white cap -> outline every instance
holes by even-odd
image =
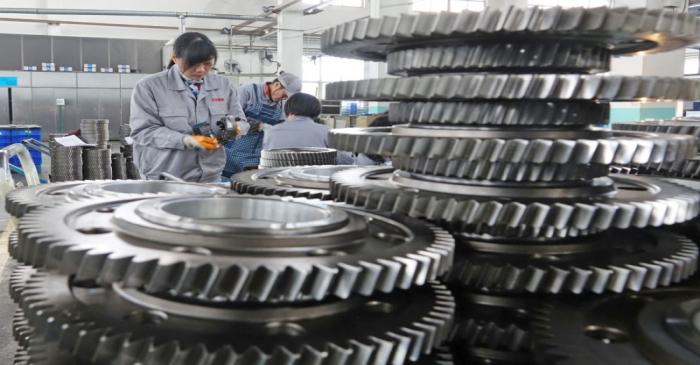
[[[297,93],[301,91],[302,84],[300,78],[295,75],[291,73],[287,73],[283,71],[279,71],[281,72],[277,78],[286,90],[288,95],[290,96],[295,93]]]

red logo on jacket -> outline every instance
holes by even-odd
[[[211,98],[210,100],[213,102],[223,102],[226,100],[223,98]]]

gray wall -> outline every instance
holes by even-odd
[[[129,121],[129,103],[132,90],[136,82],[147,75],[143,74],[91,73],[32,72],[0,71],[0,76],[18,76],[18,87],[12,87],[13,124],[37,124],[41,126],[44,136],[57,131],[59,109],[56,105],[56,99],[65,99],[64,114],[65,132],[79,128],[80,119],[104,118],[110,120],[110,139],[119,139],[119,124]],[[7,87],[0,87],[0,124],[9,124],[9,116]]]
[[[162,70],[162,59],[161,52],[165,41],[155,40],[142,40],[68,37],[33,35],[0,34],[0,70],[23,70],[22,66],[36,66],[41,71],[41,63],[55,63],[56,71],[62,66],[72,66],[74,71],[82,71],[84,64],[96,64],[98,70],[103,67],[112,67],[116,72],[118,64],[127,64],[131,66],[131,70],[138,73],[154,73]]]
[[[59,109],[56,105],[56,99],[65,99],[64,114],[64,131],[71,131],[79,128],[80,119],[110,119],[110,139],[115,140],[119,139],[119,124],[129,122],[130,108],[130,98],[136,82],[149,74],[88,73],[78,72],[32,72],[0,71],[0,76],[18,76],[18,87],[12,87],[13,124],[37,124],[42,127],[44,139],[51,133],[57,132]],[[9,115],[7,87],[0,87],[0,125],[9,124]],[[235,77],[227,76],[236,86],[237,82]]]

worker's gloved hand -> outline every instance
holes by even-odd
[[[211,151],[218,149],[220,147],[217,138],[198,135],[196,136],[186,135],[183,139],[183,143],[187,149],[195,149]]]

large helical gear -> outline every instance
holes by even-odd
[[[541,74],[444,74],[398,78],[370,79],[329,83],[326,88],[326,98],[330,100],[406,101],[422,100],[429,101],[508,100],[551,101],[569,100],[636,101],[648,99],[700,100],[700,81],[687,79],[655,77]]]
[[[466,364],[477,363],[500,364],[532,364],[530,324],[532,320],[531,311],[537,307],[533,299],[522,299],[472,293],[467,292],[460,288],[453,288],[453,292],[458,303],[456,321],[450,336],[450,342],[455,351],[456,356]]]
[[[337,150],[328,148],[309,147],[307,148],[298,148],[276,149],[262,150],[261,154],[260,163],[260,168],[271,168],[291,166],[326,165],[335,165],[337,160]]]
[[[440,41],[453,41],[457,44],[477,44],[481,42],[514,39],[557,39],[568,40],[567,44],[596,44],[616,55],[640,51],[659,52],[679,48],[697,41],[700,33],[700,22],[692,15],[675,12],[671,9],[581,8],[508,8],[488,8],[482,12],[464,11],[460,13],[443,12],[433,13],[403,14],[399,17],[389,16],[371,19],[364,18],[341,24],[324,32],[322,36],[322,52],[339,57],[347,57],[375,61],[385,60],[389,54],[412,46],[428,44],[431,40]],[[466,57],[464,63],[460,67],[468,69],[473,63]]]
[[[322,300],[328,297],[347,298],[353,294],[369,295],[422,285],[441,276],[451,266],[454,243],[452,236],[437,227],[408,218],[375,214],[345,207],[325,205],[319,201],[261,196],[229,195],[225,196],[198,196],[140,199],[95,199],[38,210],[25,215],[19,225],[18,260],[32,265],[60,269],[82,280],[96,280],[101,283],[123,282],[127,287],[143,287],[146,291],[226,301],[275,301]]]
[[[213,365],[217,364],[248,365],[286,364],[301,365],[313,364],[358,365],[411,364],[430,352],[447,338],[453,317],[454,303],[449,291],[437,284],[369,298],[356,297],[346,300],[285,307],[281,310],[263,307],[229,307],[213,304],[209,307],[155,297],[117,285],[101,288],[83,286],[68,276],[41,272],[32,277],[22,295],[22,307],[31,325],[50,341],[56,341],[78,359],[100,364],[107,362],[122,363],[172,364],[176,359],[188,359],[187,364]],[[343,331],[338,331],[338,325],[344,326]]]
[[[21,217],[28,212],[40,207],[52,206],[71,200],[80,200],[95,197],[126,197],[146,195],[181,195],[204,194],[227,194],[227,189],[210,185],[172,181],[126,180],[122,181],[98,180],[92,181],[76,181],[44,184],[13,190],[7,194],[5,208],[8,213],[16,217]]]
[[[583,300],[556,301],[541,307],[534,324],[537,356],[539,363],[568,365],[598,364],[605,365],[619,364],[621,359],[630,364],[648,365],[667,364],[688,365],[700,363],[697,335],[700,331],[696,318],[700,310],[700,292],[697,287],[661,290],[625,295],[594,297]]]
[[[458,241],[456,261],[447,280],[452,286],[490,292],[514,293],[571,294],[634,291],[657,288],[679,283],[694,274],[697,270],[698,246],[683,236],[660,230],[626,230],[605,232],[597,235],[541,245],[535,244],[525,245],[500,242],[487,242],[464,238]]]
[[[637,131],[660,133],[683,134],[688,135],[692,135],[697,138],[700,137],[700,121],[694,120],[645,120],[641,122],[620,122],[612,124],[612,128],[616,130]]]
[[[325,165],[320,166],[308,166],[292,167],[246,171],[235,174],[231,178],[231,186],[234,191],[245,194],[287,196],[326,200],[331,199],[330,190],[330,176],[336,172],[355,167],[342,165],[334,166]]]
[[[479,101],[457,102],[427,102],[417,101],[411,102],[392,103],[389,107],[389,120],[394,124],[408,123],[412,125],[475,126],[576,126],[594,124],[603,124],[608,120],[609,104],[586,101],[578,102],[560,102],[532,103],[521,101],[493,101],[485,102]]]
[[[663,165],[694,156],[696,139],[688,135],[661,134],[621,131],[610,134],[601,130],[551,131],[546,130],[528,131],[514,131],[466,129],[408,128],[404,126],[395,126],[391,128],[359,128],[337,129],[330,132],[330,143],[341,149],[358,153],[388,155],[397,158],[398,168],[426,174],[474,179],[512,180],[525,179],[541,181],[553,176],[569,174],[557,174],[557,169],[581,171],[573,177],[587,176],[589,169],[597,167],[598,174],[607,174],[607,166],[611,164],[617,165],[638,164]]]
[[[453,231],[495,236],[523,238],[531,237],[556,238],[594,233],[612,228],[640,228],[681,223],[692,219],[700,213],[700,196],[696,191],[659,179],[648,179],[632,176],[614,176],[613,180],[619,188],[598,193],[590,185],[577,197],[556,196],[566,190],[565,186],[556,193],[543,188],[539,197],[536,190],[519,184],[505,186],[471,185],[454,181],[443,182],[427,177],[422,177],[381,167],[369,167],[342,171],[332,176],[331,190],[335,200],[362,207],[366,209],[407,215],[447,223]]]
[[[30,266],[26,265],[16,264],[13,268],[10,275],[9,286],[9,290],[10,296],[13,301],[17,303],[20,299],[21,292],[23,291],[25,284],[29,279],[32,275],[36,273],[36,269]]]

